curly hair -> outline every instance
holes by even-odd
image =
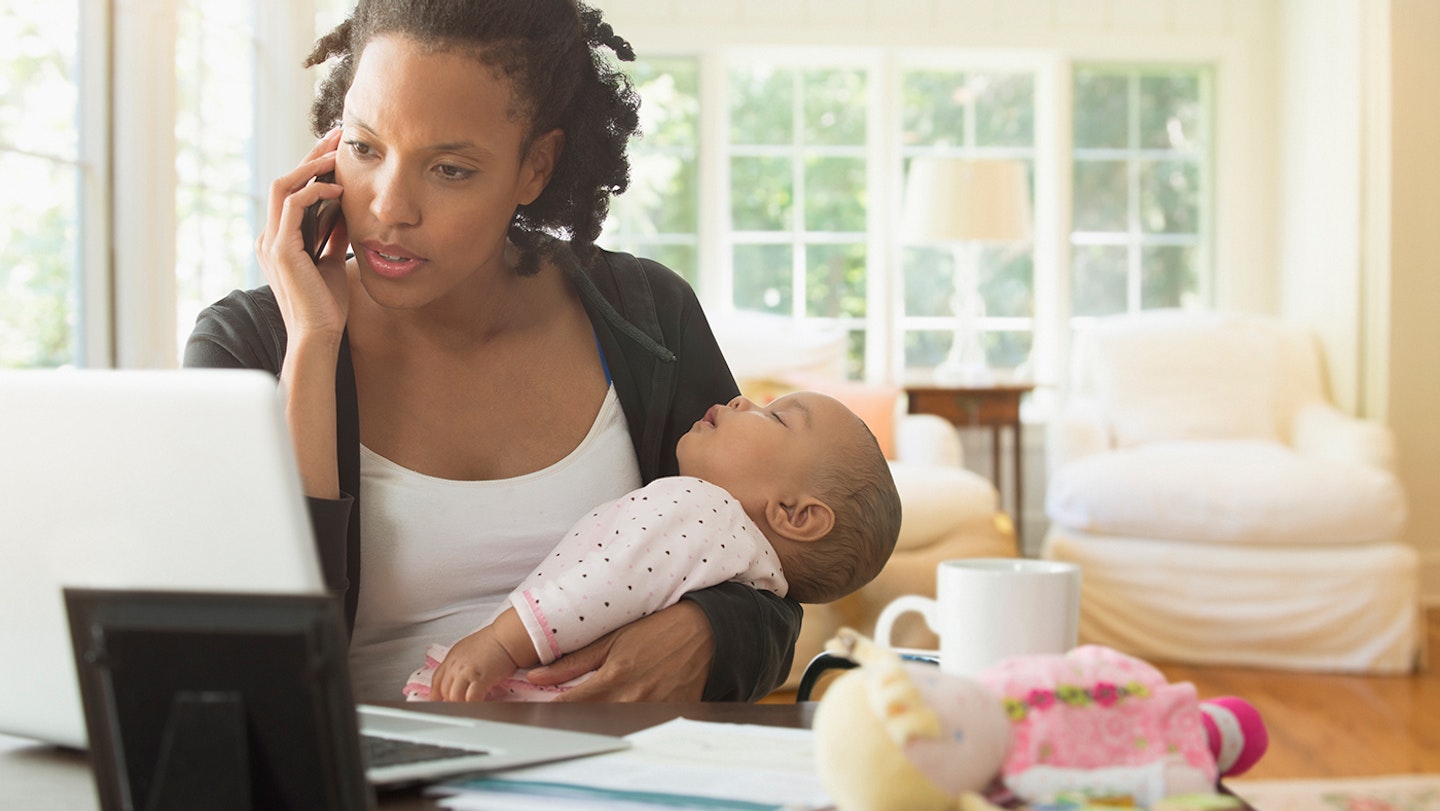
[[[815,477],[816,496],[833,510],[835,517],[832,531],[822,542],[806,544],[804,555],[791,555],[782,560],[782,568],[789,587],[788,596],[800,602],[825,603],[844,597],[874,579],[888,561],[898,540],[901,518],[901,502],[888,463],[873,434],[860,418],[851,414],[857,426],[854,435],[834,445],[831,463]]]
[[[558,128],[564,133],[564,145],[550,182],[534,202],[519,207],[510,225],[509,239],[521,250],[517,273],[528,276],[538,272],[540,255],[571,257],[588,264],[596,253],[594,245],[608,211],[610,198],[628,188],[630,168],[625,147],[638,128],[639,99],[627,77],[612,66],[602,50],[607,49],[624,62],[634,60],[633,48],[603,21],[601,12],[575,0],[360,0],[350,17],[319,40],[304,63],[307,68],[334,60],[312,104],[311,125],[318,138],[341,119],[344,98],[353,81],[357,62],[369,42],[380,36],[402,35],[436,51],[455,50],[467,53],[511,82],[511,119],[528,125],[523,149],[528,150],[536,137]]]

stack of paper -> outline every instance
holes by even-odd
[[[441,806],[468,811],[525,811],[529,809],[584,808],[600,811],[654,811],[665,808],[725,811],[817,811],[833,807],[816,774],[813,731],[777,727],[699,722],[681,718],[626,736],[633,746],[629,750],[443,783],[429,790],[442,796]]]

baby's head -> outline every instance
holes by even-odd
[[[900,502],[889,468],[875,438],[863,421],[836,399],[813,392],[797,392],[760,407],[742,397],[711,408],[680,441],[677,451],[680,472],[718,485],[733,494],[775,547],[790,587],[789,596],[801,602],[827,602],[849,594],[874,578],[889,558],[899,533]]]

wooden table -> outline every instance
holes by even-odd
[[[486,704],[440,704],[398,703],[394,706],[512,723],[620,735],[625,735],[680,717],[709,722],[757,724],[808,729],[813,716],[814,703],[787,704],[693,703]],[[99,806],[86,753],[0,735],[0,807],[42,811],[95,811]],[[377,807],[386,811],[414,811],[439,808],[436,803],[415,789],[381,793]]]
[[[930,414],[942,417],[959,427],[990,427],[992,431],[992,479],[1004,497],[1001,467],[1001,431],[1008,428],[1013,439],[1012,460],[1011,514],[1018,540],[1022,542],[1023,488],[1021,399],[1036,387],[1032,381],[1000,380],[995,382],[944,386],[929,384],[907,385],[908,411],[913,414]]]
[[[617,735],[625,735],[680,717],[706,722],[755,724],[796,728],[810,728],[816,705],[813,701],[787,704],[689,703],[489,704],[395,704],[407,708],[513,723]],[[0,807],[44,811],[92,811],[99,808],[86,753],[36,744],[0,735]],[[435,802],[414,790],[381,793],[377,807],[386,811],[418,811],[438,808]]]

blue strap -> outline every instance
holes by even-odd
[[[597,349],[605,376],[607,387],[613,383],[611,374],[598,334],[592,329],[592,336],[594,337]]]

